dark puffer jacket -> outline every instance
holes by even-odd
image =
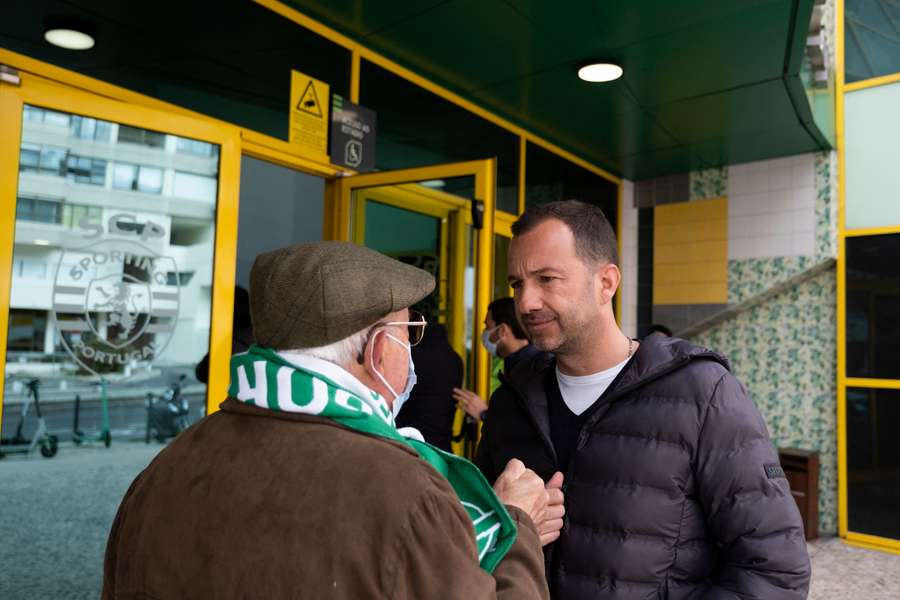
[[[603,402],[591,408],[565,476],[566,516],[561,538],[547,549],[548,576],[552,597],[559,600],[596,599],[805,599],[811,572],[801,519],[761,416],[722,356],[679,339],[654,335],[646,339]],[[553,360],[539,359],[517,366],[492,397],[476,462],[492,482],[509,459],[516,457],[547,480],[556,469],[556,455],[551,441],[545,386]]]

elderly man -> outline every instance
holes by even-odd
[[[407,308],[431,292],[435,283],[429,274],[364,248],[338,241],[288,247],[258,256],[251,273],[251,315],[258,345],[232,359],[230,396],[217,412],[182,434],[135,480],[122,502],[110,534],[105,565],[103,598],[488,598],[547,598],[541,543],[554,540],[561,525],[561,490],[546,490],[541,479],[514,459],[492,489],[472,464],[398,432],[393,419],[415,381],[409,346],[420,340],[425,323]]]

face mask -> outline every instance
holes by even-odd
[[[402,393],[398,394],[396,392],[383,375],[376,370],[374,366],[374,358],[370,356],[370,366],[380,380],[388,389],[394,397],[392,408],[392,413],[395,419],[403,405],[408,399],[411,392],[417,381],[417,376],[415,372],[414,363],[411,354],[411,349],[410,345],[397,338],[389,333],[384,334],[392,340],[406,349],[409,357],[407,383]]]
[[[489,354],[494,357],[498,356],[497,353],[497,349],[498,343],[490,341],[490,336],[493,331],[496,330],[496,326],[495,328],[490,330],[486,329],[482,332],[481,339],[482,344]]]

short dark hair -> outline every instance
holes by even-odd
[[[560,220],[572,231],[578,256],[585,262],[606,262],[618,265],[619,261],[616,237],[612,227],[601,209],[594,205],[575,200],[563,200],[528,208],[512,226],[513,237],[525,234],[547,220],[552,219]]]
[[[653,324],[649,327],[647,335],[658,333],[662,334],[668,337],[672,337],[673,333],[671,329],[664,325],[660,324]]]
[[[488,305],[488,310],[492,319],[497,325],[506,324],[511,330],[515,338],[520,339],[528,339],[524,331],[519,323],[515,313],[515,304],[512,298],[506,297],[495,300]]]

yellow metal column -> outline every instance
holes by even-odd
[[[845,147],[844,114],[845,57],[844,50],[844,0],[836,0],[836,46],[835,53],[836,69],[835,134],[838,156],[838,253],[836,270],[837,322],[837,362],[836,366],[837,376],[838,498],[839,536],[846,538],[848,531],[847,504],[847,468],[846,393],[845,373],[846,369],[846,310],[845,203]]]
[[[491,159],[484,169],[480,169],[476,177],[476,198],[484,203],[483,227],[478,232],[478,240],[476,270],[476,299],[473,318],[473,349],[475,357],[476,393],[483,398],[487,398],[489,394],[490,358],[483,346],[478,341],[484,328],[483,319],[490,301],[493,285],[493,218],[495,210],[496,178],[496,159]]]
[[[22,101],[11,84],[0,83],[0,123],[3,123],[4,134],[0,139],[0,373],[5,373],[6,350],[8,335],[8,323],[10,303],[17,196],[19,156],[19,142],[21,138],[22,116]],[[0,387],[0,426],[2,426],[2,411],[3,391]]]

